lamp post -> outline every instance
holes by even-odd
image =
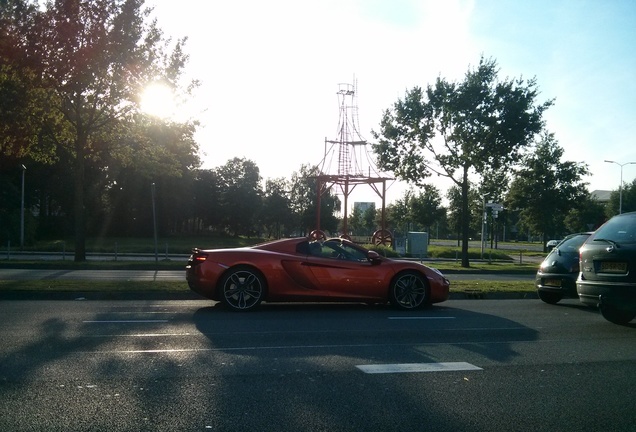
[[[158,260],[158,249],[157,226],[156,208],[155,201],[155,184],[154,181],[151,185],[152,208],[153,216],[153,225],[154,237],[155,257],[155,261],[157,264]]]
[[[620,175],[619,196],[619,214],[622,214],[622,195],[623,175],[623,166],[632,164],[636,164],[636,162],[632,161],[633,162],[627,162],[622,164],[615,161],[610,160],[606,160],[603,162],[615,164],[619,166],[620,166]]]
[[[22,249],[24,246],[24,225],[25,203],[25,176],[26,168],[24,164],[21,165],[22,173],[21,196],[21,215],[20,238],[20,245]]]
[[[485,227],[487,218],[486,209],[486,199],[487,195],[485,193],[482,197],[482,202],[483,206],[482,210],[481,233],[481,258],[483,261],[484,253],[484,246]]]

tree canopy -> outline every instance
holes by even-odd
[[[469,69],[462,82],[450,82],[440,77],[434,85],[430,85],[424,90],[418,86],[407,92],[405,97],[397,101],[391,109],[386,110],[381,121],[379,132],[372,132],[378,143],[374,148],[380,167],[394,172],[397,177],[420,185],[433,174],[441,175],[452,180],[461,190],[462,266],[468,267],[469,195],[469,174],[481,176],[487,170],[500,171],[515,162],[520,152],[543,127],[542,113],[551,105],[552,100],[537,105],[538,90],[534,78],[526,82],[523,78],[499,80],[496,60],[482,58],[475,69]]]
[[[564,152],[552,134],[544,133],[531,151],[524,155],[520,168],[516,171],[507,199],[507,207],[514,209],[519,209],[519,220],[522,225],[537,233],[541,233],[545,244],[549,238],[561,238],[565,230],[564,218],[570,210],[578,208],[580,203],[585,202],[588,194],[582,177],[589,173],[586,165],[574,162],[561,160]]]
[[[25,157],[48,163],[68,161],[66,168],[73,178],[75,250],[75,261],[85,260],[86,199],[96,185],[94,173],[107,172],[114,178],[113,167],[118,164],[123,167],[135,163],[146,163],[147,173],[167,172],[180,177],[185,168],[198,165],[197,146],[192,137],[197,123],[172,124],[145,116],[139,109],[139,95],[145,85],[158,80],[181,91],[191,86],[181,83],[181,75],[187,61],[183,48],[184,39],[172,43],[164,38],[156,22],[148,22],[149,9],[143,7],[143,0],[62,0],[41,2],[24,0],[7,0],[0,5],[0,17],[3,25],[0,34],[0,93],[8,96],[6,103],[0,104],[0,153],[16,158]]]

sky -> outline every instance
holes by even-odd
[[[500,78],[535,78],[539,89],[538,104],[554,98],[555,103],[545,114],[546,126],[564,149],[563,160],[586,163],[592,175],[585,177],[589,190],[618,190],[622,168],[603,161],[636,162],[636,2],[632,0],[332,0],[311,1],[295,0],[146,0],[166,37],[188,38],[185,48],[190,57],[186,69],[188,75],[201,82],[193,100],[178,109],[199,119],[202,128],[196,133],[204,168],[217,168],[236,156],[254,161],[264,179],[290,176],[304,164],[319,165],[325,154],[325,139],[338,139],[339,102],[337,93],[341,83],[355,83],[358,120],[362,138],[373,143],[372,130],[377,130],[383,113],[414,87],[432,85],[439,76],[449,81],[461,81],[468,69],[477,65],[481,56],[497,60]],[[374,201],[379,205],[381,200],[368,186],[359,186],[348,201]],[[409,186],[402,182],[388,183],[387,204],[403,197]],[[636,165],[622,167],[624,183],[636,179]],[[428,180],[444,192],[450,184],[438,177]]]

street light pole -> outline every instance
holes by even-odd
[[[487,195],[484,194],[482,197],[483,208],[482,209],[481,233],[481,258],[483,261],[484,253],[484,242],[486,218],[487,217],[486,212],[486,199]]]
[[[622,214],[622,196],[623,176],[623,166],[632,164],[636,164],[636,162],[627,162],[622,164],[615,161],[610,160],[606,160],[603,162],[615,164],[619,166],[620,166],[620,175],[619,196],[619,214]]]
[[[156,208],[155,203],[155,184],[154,181],[151,185],[152,208],[153,216],[153,225],[154,237],[155,257],[155,261],[157,264],[158,260],[158,249],[157,226]]]
[[[21,215],[20,238],[20,245],[22,249],[24,246],[24,225],[25,203],[25,176],[26,168],[24,164],[21,165],[22,170],[22,174],[21,197]]]

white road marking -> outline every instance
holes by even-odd
[[[86,320],[82,322],[85,323],[166,323],[170,321],[168,320]]]
[[[431,372],[463,371],[472,370],[483,370],[483,369],[466,362],[447,362],[445,363],[420,363],[398,364],[364,365],[357,365],[356,367],[365,373],[370,374],[397,373]]]
[[[395,316],[391,316],[387,318],[390,320],[427,320],[448,319],[454,319],[457,317],[423,317],[417,316],[407,317]]]

